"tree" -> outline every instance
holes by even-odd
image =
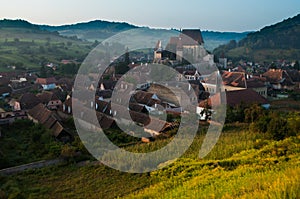
[[[288,134],[288,129],[287,120],[285,118],[279,117],[272,117],[272,118],[269,124],[268,123],[268,127],[267,134],[268,132],[271,136],[272,134],[273,139],[277,140],[281,140],[285,138]]]
[[[228,50],[233,49],[237,47],[237,44],[236,40],[232,40],[228,43],[227,47],[230,49]]]
[[[92,45],[92,47],[95,47],[99,45],[99,41],[97,40],[96,39]]]
[[[300,68],[300,65],[298,60],[297,60],[294,65],[294,69],[298,70],[299,72]]]
[[[130,60],[129,51],[128,47],[127,47],[125,55],[125,61],[124,61],[126,65],[129,65],[130,64]]]
[[[253,132],[266,133],[268,129],[268,126],[271,120],[271,117],[267,116],[262,116],[264,117],[261,117],[256,121],[250,124],[250,128]]]
[[[291,113],[288,117],[287,121],[288,123],[289,132],[287,133],[292,136],[293,136],[297,135],[300,131],[300,115],[296,113]]]
[[[118,74],[124,74],[130,70],[129,66],[123,62],[119,63],[118,62],[115,66],[115,73]]]
[[[20,41],[19,38],[14,38],[14,42],[18,43]]]
[[[40,69],[40,77],[44,78],[47,77],[47,71],[46,66],[42,66]]]
[[[67,44],[67,46],[70,46],[68,47],[72,46],[72,42],[70,41],[68,41]]]
[[[61,65],[61,72],[64,74],[76,74],[78,71],[79,67],[80,66],[74,63],[69,63],[67,64]]]
[[[252,123],[259,119],[260,117],[264,116],[264,111],[262,107],[256,104],[255,104],[250,107],[245,109],[244,114],[245,112],[245,120],[246,122],[250,122]]]

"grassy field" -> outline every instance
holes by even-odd
[[[198,159],[198,154],[204,135],[199,133],[188,151],[174,163],[160,170],[143,174],[135,174],[123,173],[109,168],[100,164],[95,165],[91,163],[85,165],[71,164],[63,165],[28,171],[10,176],[0,176],[0,196],[14,198],[121,198],[300,198],[300,135],[288,138],[281,141],[275,141],[268,139],[268,135],[250,132],[247,125],[238,124],[225,129],[218,142],[209,155],[202,159]],[[152,143],[127,147],[127,150],[145,152],[157,149],[169,142],[168,140],[160,140]]]
[[[259,62],[267,61],[270,62],[274,61],[275,56],[278,60],[279,59],[296,60],[300,52],[300,50],[298,49],[266,49],[254,50],[250,48],[247,48],[243,46],[244,47],[239,47],[229,50],[227,53],[228,56],[233,59],[238,60],[241,58],[252,60]]]
[[[44,63],[50,62],[58,64],[63,59],[72,59],[83,60],[88,53],[90,52],[92,43],[85,42],[72,38],[63,37],[55,33],[44,31],[38,29],[22,28],[13,28],[9,27],[5,28],[2,27],[0,30],[0,71],[11,71],[12,69],[6,66],[16,66],[16,69],[33,69],[38,68]]]

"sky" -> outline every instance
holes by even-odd
[[[199,28],[203,30],[224,31],[233,31],[238,32],[259,30],[265,26],[279,22],[287,18],[292,17],[300,13],[300,0],[209,0],[205,1],[201,0],[107,0],[12,0],[8,1],[0,0],[1,4],[0,11],[0,19],[23,19],[35,24],[60,25],[91,21],[97,19],[102,20],[127,22],[131,24],[156,28]]]

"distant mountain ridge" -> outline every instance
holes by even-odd
[[[21,28],[40,29],[38,25],[35,25],[27,21],[19,19],[15,20],[7,19],[2,19],[4,20],[0,20],[0,28],[8,27]]]
[[[147,27],[141,27],[126,23],[127,22],[112,22],[100,20],[96,20],[92,21],[68,25],[56,26],[52,26],[44,25],[39,27],[43,29],[50,31],[56,31],[65,36],[76,36],[81,39],[92,41],[96,40],[101,41],[122,31],[138,28],[142,28],[149,32],[149,34],[164,34],[162,35],[169,34],[166,29],[155,29]],[[206,47],[210,50],[212,50],[222,44],[224,44],[232,40],[236,40],[238,41],[245,37],[249,32],[238,33],[234,32],[226,32],[206,31],[202,31],[203,39],[204,37]]]
[[[124,22],[112,22],[100,20],[96,20],[87,22],[82,22],[74,24],[64,25],[59,26],[41,25],[36,25],[31,23],[24,20],[13,20],[5,19],[0,21],[0,27],[9,27],[22,28],[39,29],[44,31],[57,32],[63,36],[72,37],[76,37],[80,39],[85,40],[92,42],[96,40],[101,41],[106,39],[120,32],[132,29],[141,28],[145,30],[150,35],[160,35],[165,38],[170,35],[170,31],[166,29],[155,29],[147,27],[141,27],[137,26]],[[245,37],[249,32],[238,33],[234,32],[221,32],[202,30],[202,34],[205,41],[205,45],[207,49],[211,51],[215,48],[222,44],[227,44],[230,40],[234,40],[238,41]]]
[[[259,31],[248,34],[246,38],[243,39],[238,42],[233,42],[233,41],[226,45],[221,46],[213,51],[218,57],[223,55],[233,59],[252,59],[257,61],[268,60],[272,61],[278,59],[299,59],[300,55],[300,13],[297,16],[283,20],[283,21],[270,26],[264,27]]]
[[[83,22],[74,24],[57,26],[41,25],[39,26],[43,29],[49,30],[52,31],[72,30],[77,29],[97,29],[101,28],[106,29],[106,28],[120,30],[125,30],[133,28],[137,28],[138,27],[124,22],[111,22],[100,20],[93,20],[95,21]]]

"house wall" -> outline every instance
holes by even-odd
[[[58,108],[58,106],[62,105],[62,102],[59,100],[51,100],[47,105],[48,108]]]
[[[195,63],[197,63],[203,60],[204,56],[206,55],[206,51],[204,50],[202,46],[198,45],[190,45],[186,46],[183,46],[183,55],[184,57],[189,59],[189,61],[191,61]]]
[[[11,124],[17,120],[20,119],[26,119],[28,118],[25,112],[23,111],[21,112],[4,112],[0,114],[0,125],[5,124]]]
[[[267,87],[262,87],[260,88],[252,88],[252,89],[262,96],[266,98],[267,98]]]
[[[176,53],[176,60],[178,61],[182,61],[183,53],[183,51],[181,50],[177,50]]]
[[[216,88],[218,87],[214,84],[202,83],[202,84],[205,89],[205,91],[210,92],[208,93],[215,94],[216,92]]]

